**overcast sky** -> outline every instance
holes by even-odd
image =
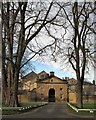
[[[45,63],[47,62],[43,63],[40,61],[32,61],[32,63],[35,69],[32,70],[35,71],[37,73],[38,73],[44,70],[45,72],[50,73],[50,71],[54,71],[55,75],[60,78],[66,78],[64,77],[75,78],[76,80],[76,76],[74,71],[71,67],[69,68],[67,67],[62,70],[59,65],[60,64],[51,61],[48,63],[49,62]],[[87,74],[86,73],[85,80],[92,82],[94,79],[94,70],[90,69],[92,70],[88,73],[91,73],[89,75]],[[31,72],[30,70],[29,72]]]
[[[60,66],[55,63],[50,62],[49,64],[38,62],[40,61],[33,61],[33,65],[35,66],[35,72],[38,73],[44,70],[48,73],[50,73],[50,71],[54,71],[55,75],[61,78],[64,77],[70,77],[68,76],[72,77],[76,77],[72,74],[72,71],[69,71],[69,72],[66,70],[62,70],[58,67]]]
[[[45,70],[48,74],[50,71],[54,71],[56,76],[60,77],[60,78],[64,77],[68,77],[72,78],[72,77],[76,79],[76,76],[74,70],[71,68],[72,67],[65,64],[65,66],[62,62],[62,65],[60,60],[62,59],[60,57],[56,58],[59,60],[56,60],[56,62],[50,60],[48,57],[50,57],[50,53],[49,56],[45,57],[44,60],[45,58],[45,63],[42,63],[42,62],[38,60],[38,62],[34,60],[33,62],[32,60],[32,64],[33,64],[35,68],[35,72],[38,73],[42,71],[43,70]],[[50,43],[52,42],[50,41],[54,41],[53,39],[46,35],[45,36],[44,30],[44,28],[39,35],[39,40],[37,37],[37,39],[35,38],[32,42],[31,40],[31,44],[35,44],[34,45],[36,44],[34,40],[36,39],[38,43],[39,43],[43,46],[44,44],[44,46]],[[90,69],[89,74],[86,74],[85,79],[92,82],[94,78],[94,71],[91,67],[90,65]],[[52,28],[51,34],[52,33],[55,34],[56,37],[60,37],[60,33],[61,35],[64,30],[58,30],[58,34],[54,32]],[[67,38],[69,37],[71,40],[72,32],[69,31],[70,34],[67,34],[66,37]],[[62,69],[63,64],[65,67]],[[64,45],[66,48],[65,44]]]

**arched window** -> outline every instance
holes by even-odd
[[[53,79],[51,79],[51,82],[53,82]]]

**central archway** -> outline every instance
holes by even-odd
[[[51,102],[55,102],[55,89],[51,88],[50,90],[49,88],[49,100],[47,101]]]

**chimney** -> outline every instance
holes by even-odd
[[[54,72],[52,70],[50,73],[51,78],[53,75],[54,77]]]
[[[95,85],[95,80],[93,80],[93,85]]]
[[[69,80],[69,77],[65,77],[65,80]]]

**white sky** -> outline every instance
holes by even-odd
[[[55,1],[64,2],[71,2],[69,1],[74,2],[76,1],[81,2],[85,2],[85,0],[57,0]],[[2,3],[2,1],[5,2],[14,2],[14,0],[0,0]],[[15,2],[19,2],[18,1],[22,2],[26,2],[27,0],[15,0]],[[86,0],[86,2],[94,2],[96,0]],[[40,0],[28,0],[29,1],[38,2]],[[53,0],[47,0],[51,2]],[[41,0],[44,1],[46,0]]]
[[[60,70],[62,66],[64,66],[62,65],[66,66],[64,68],[63,72],[64,71],[65,71],[71,74],[70,75],[69,77],[72,77],[77,78],[74,76],[76,76],[74,72],[74,71],[71,66],[65,64],[65,65],[64,64],[63,62],[63,65],[61,63],[61,58],[59,57],[58,56],[56,62],[52,61],[51,61],[49,57],[50,57],[50,51],[49,54],[46,58],[46,55],[44,58],[46,62],[43,64],[47,65],[51,65],[49,66],[53,65],[56,70]],[[44,30],[42,30],[41,35],[39,34],[40,35],[39,38],[40,39],[37,39],[40,44],[41,42],[41,45],[45,45],[51,43],[52,40],[53,39],[45,35]],[[90,68],[92,67],[90,66],[89,74],[87,74],[85,75],[85,79],[92,82],[94,78],[94,69]],[[64,31],[62,29],[61,31],[59,30],[57,34],[54,35],[58,37],[59,36],[60,38],[60,34]],[[73,33],[71,32],[70,32],[66,37],[68,36],[70,39],[71,35],[70,33]],[[41,72],[43,68],[44,67],[41,67]],[[55,33],[55,31],[51,31],[54,33]],[[30,43],[35,43],[33,41]],[[51,66],[50,69],[51,71]],[[64,2],[66,2],[65,0]]]

